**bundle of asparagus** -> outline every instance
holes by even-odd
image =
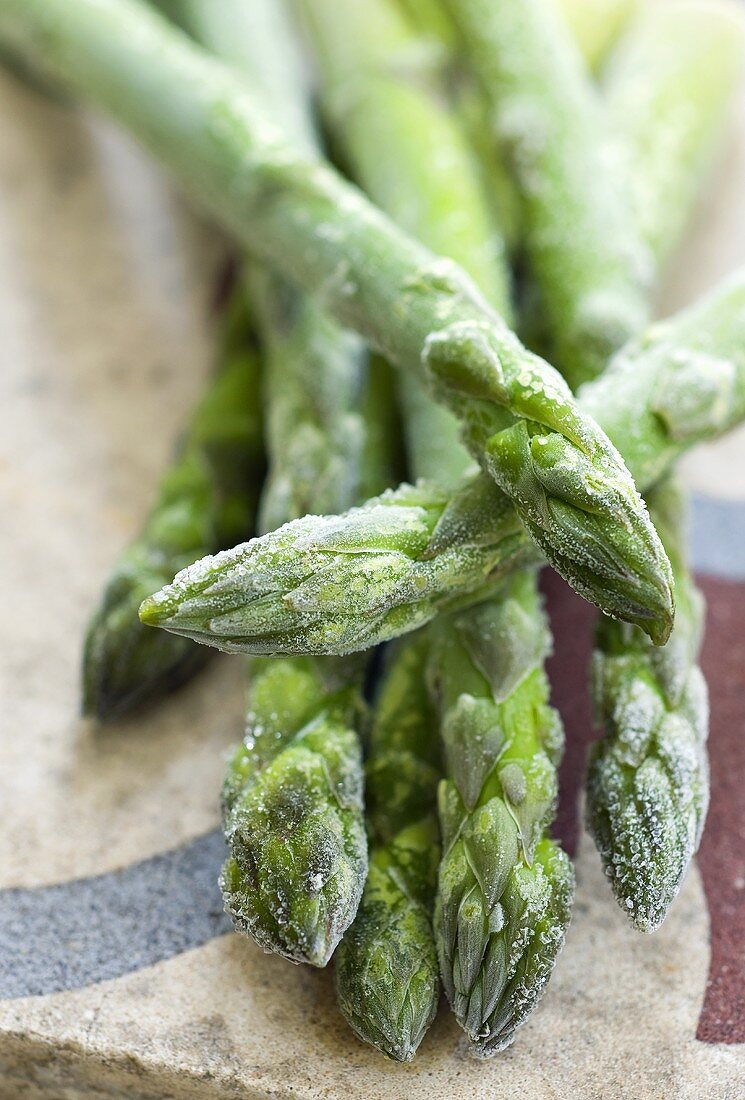
[[[211,647],[252,655],[245,736],[229,762],[221,800],[229,852],[220,883],[236,928],[291,960],[324,966],[334,954],[339,1007],[357,1034],[395,1060],[410,1060],[434,1017],[441,983],[474,1054],[488,1057],[509,1044],[545,989],[570,921],[572,866],[550,834],[563,736],[543,663],[553,643],[536,584],[545,559],[601,610],[592,689],[604,735],[593,750],[588,777],[588,822],[621,906],[642,931],[657,928],[676,895],[701,834],[707,805],[706,687],[696,661],[704,611],[684,558],[684,498],[670,475],[680,454],[745,419],[745,271],[665,323],[649,325],[653,287],[685,228],[717,146],[745,53],[745,24],[726,0],[706,7],[684,0],[636,17],[625,0],[533,0],[517,5],[465,0],[296,0],[315,64],[325,122],[351,183],[320,158],[295,28],[283,1],[159,0],[160,14],[142,0],[0,0],[0,50],[29,72],[107,110],[155,153],[249,253],[225,328],[223,365],[194,417],[148,521],[115,569],[86,640],[84,708],[105,719],[188,677]],[[397,432],[389,374],[380,352],[399,370],[398,396],[411,483],[393,488]],[[364,650],[396,638],[368,705],[363,699]],[[519,302],[540,308],[539,326],[513,305],[508,254],[521,253]],[[567,382],[510,331],[514,319],[560,365]],[[268,468],[261,504],[260,407]],[[506,206],[491,194],[509,192],[510,224],[499,224]],[[255,526],[267,533],[227,550]],[[590,75],[610,53],[601,87]]]

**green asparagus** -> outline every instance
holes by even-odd
[[[372,846],[368,876],[357,915],[335,955],[337,996],[341,1010],[356,1034],[398,1061],[410,1061],[436,1012],[440,989],[438,966],[431,921],[439,853],[439,837],[435,813],[436,786],[439,774],[438,741],[434,733],[435,722],[428,699],[424,675],[428,649],[427,635],[421,632],[398,643],[388,662],[375,704],[375,716],[370,735],[366,792]]]
[[[647,647],[637,631],[603,621],[598,629],[593,669],[593,693],[599,722],[605,725],[605,737],[593,748],[588,778],[588,822],[620,905],[640,931],[658,928],[677,893],[701,835],[708,797],[708,774],[705,747],[708,724],[707,688],[696,660],[703,623],[703,602],[688,571],[684,551],[684,504],[682,491],[669,481],[654,489],[650,503],[674,568],[678,614],[670,641],[658,651]],[[635,216],[659,266],[678,243],[724,125],[745,54],[745,24],[730,5],[685,3],[672,4],[646,12],[615,56],[609,72],[608,97],[618,153],[631,184]],[[723,326],[723,339],[738,338],[727,309],[719,318],[704,303],[704,329],[700,309],[690,310],[680,335],[688,346],[686,354],[665,356],[665,326],[656,335],[660,354],[667,359],[666,374],[656,382],[660,395],[666,394],[670,371],[682,370],[671,416],[664,396],[655,420],[635,425],[638,446],[646,445],[648,431],[687,414],[684,401],[689,399],[693,429],[698,409],[710,401],[707,420],[718,405],[714,392],[706,393],[707,384],[719,393],[735,387],[731,364],[720,361],[720,346],[711,347],[706,337],[706,322]],[[621,357],[609,382],[609,401],[625,370]],[[692,369],[701,382],[689,390],[686,374]]]
[[[718,148],[732,105],[733,95],[743,75],[745,55],[745,20],[739,7],[724,0],[703,3],[698,0],[683,0],[647,9],[612,58],[605,85],[611,143],[628,182],[636,220],[658,266],[668,258],[681,239],[707,171]]]
[[[331,0],[307,0],[304,4],[320,60],[322,101],[332,127],[357,178],[385,211],[429,246],[452,256],[476,281],[483,293],[504,313],[509,310],[501,247],[495,255],[486,253],[481,242],[489,239],[490,209],[456,115],[445,107],[437,71],[423,69],[417,39],[389,0],[366,0],[350,9],[346,20]],[[453,666],[457,682],[489,691],[481,668],[503,676],[502,688],[511,696],[513,674],[520,678],[525,669],[505,667],[505,657],[526,661],[520,641],[541,643],[531,647],[528,662],[541,665],[547,638],[532,571],[513,580],[508,601],[493,596],[480,607],[451,666],[453,644],[435,646],[435,679],[441,680]],[[430,399],[405,386],[402,393],[413,474],[433,478],[441,485],[455,484],[467,465],[467,456],[441,424]],[[406,941],[413,957],[430,958],[433,932],[420,912],[378,887],[367,888],[352,933],[361,925],[361,942],[368,951],[374,946],[390,962],[391,949],[383,937],[391,911],[416,921]],[[532,1007],[521,993],[527,987],[538,997],[536,958],[522,964],[528,975],[519,989],[505,961],[522,948],[513,941],[514,927],[503,929],[505,964],[499,974],[481,967],[486,944],[474,947],[472,986],[500,982],[504,997],[496,1010],[507,1018],[516,1012],[522,1020]],[[459,759],[471,759],[481,744],[481,729],[448,711],[444,727],[445,745],[458,750],[449,756],[447,773],[460,776]],[[529,939],[543,931],[544,913],[564,905],[552,929],[553,955],[559,947],[568,916],[568,886],[547,890],[545,904],[526,916],[519,935]],[[472,1037],[481,1040],[485,1021],[479,1020],[477,1030],[453,989],[453,961],[441,938],[443,976],[459,1019]],[[361,1001],[352,975],[362,961],[357,940],[345,955],[346,1010]],[[513,870],[517,880],[544,885],[540,864],[527,865],[521,854]],[[514,739],[512,704],[504,703],[503,743]],[[529,777],[544,763],[522,739]],[[352,1018],[357,1031],[369,1026],[364,1001]],[[447,851],[441,871],[445,884],[452,876],[453,849]],[[544,982],[554,961],[550,950],[541,958],[540,971]],[[435,172],[422,152],[433,145],[439,150]],[[501,830],[483,839],[495,848],[506,847]],[[395,966],[384,989],[402,992]],[[467,804],[458,833],[469,829],[471,804]],[[457,912],[460,901],[447,894],[446,904]],[[379,850],[380,858],[390,858],[386,848]],[[381,158],[378,150],[387,149],[389,157]],[[429,630],[439,637],[437,624]]]
[[[681,491],[668,484],[654,490],[652,507],[674,568],[678,612],[670,642],[657,652],[647,648],[638,632],[606,621],[599,626],[594,664],[594,693],[598,718],[606,724],[606,735],[593,751],[588,781],[588,821],[619,902],[638,928],[649,932],[661,923],[679,888],[701,834],[709,790],[705,749],[708,719],[706,683],[695,663],[703,620],[703,603],[687,570],[683,548],[683,504]],[[631,183],[636,218],[659,266],[678,243],[693,207],[701,180],[717,146],[745,57],[745,24],[730,4],[683,3],[648,10],[614,57],[609,73],[607,95],[618,150]],[[684,377],[677,383],[679,395],[687,394],[693,411],[711,399],[708,417],[717,404],[714,394],[687,388],[686,372],[697,356],[710,357],[705,371],[699,361],[692,366],[697,377],[721,393],[732,368],[701,337],[699,310],[689,311],[685,339],[689,354],[669,357],[668,371],[682,369]],[[638,446],[657,425],[648,420],[636,426]],[[726,326],[732,319],[726,312],[720,319],[709,313],[711,324]],[[676,419],[684,412],[679,397],[673,397]],[[657,416],[670,423],[664,400]],[[656,382],[661,395],[668,387],[664,377]]]
[[[530,558],[531,546],[507,498],[487,478],[477,477],[453,494],[426,482],[389,492],[340,517],[306,517],[269,535],[193,565],[142,606],[144,620],[226,650],[264,653],[351,652],[406,632],[430,620],[439,609],[485,591],[484,585]],[[696,305],[651,329],[647,335],[619,354],[610,370],[582,391],[582,406],[604,424],[643,487],[651,487],[686,449],[698,441],[720,435],[745,417],[745,271],[737,272]]]
[[[361,750],[355,728],[364,709],[360,692],[364,663],[297,659],[287,662],[260,662],[251,667],[245,735],[228,767],[223,790],[223,820],[229,855],[220,878],[226,907],[237,929],[253,936],[263,946],[296,961],[324,967],[356,912],[367,870]],[[269,475],[261,503],[261,521],[269,528],[317,508],[332,510],[350,505],[371,477],[377,490],[384,475],[387,439],[382,435],[367,441],[360,408],[363,362],[358,339],[342,332],[293,286],[268,271],[253,268],[249,276],[266,355],[265,394]],[[256,94],[271,102],[301,146],[311,148],[316,137],[305,109],[307,92],[300,75],[304,69],[281,0],[252,0],[250,21],[244,4],[233,0],[169,0],[169,13],[207,45],[244,70]],[[380,428],[376,398],[384,408],[387,395],[370,387],[367,423]]]
[[[361,340],[337,328],[315,305],[292,284],[259,265],[247,263],[248,281],[266,363],[263,380],[269,472],[262,494],[259,525],[265,531],[314,510],[340,511],[359,498],[358,474],[365,427],[355,405],[360,395],[365,356]],[[312,154],[318,149],[314,123],[309,106],[309,90],[298,45],[282,0],[255,0],[249,10],[241,0],[157,0],[157,5],[205,47],[248,78],[252,93],[270,109],[299,147]]]
[[[260,945],[295,961],[324,966],[356,912],[368,864],[363,822],[363,793],[361,753],[356,730],[361,704],[355,668],[339,662],[297,658],[288,661],[266,661],[253,671],[245,739],[233,754],[223,788],[224,829],[230,852],[222,871],[221,884],[225,905],[237,929],[251,935]]]
[[[337,320],[356,329],[400,368],[418,372],[461,420],[470,450],[513,501],[532,538],[569,581],[608,613],[641,621],[657,641],[663,641],[672,626],[673,602],[669,565],[642,501],[620,457],[596,424],[581,413],[562,378],[546,363],[525,350],[453,261],[438,259],[394,225],[324,163],[306,153],[274,127],[239,76],[206,55],[137,0],[0,0],[0,38],[126,125],[177,174],[188,190],[258,255],[320,297]],[[635,596],[630,607],[618,571],[632,579]]]
[[[525,250],[540,299],[541,309],[557,364],[573,388],[603,371],[612,352],[643,327],[647,313],[647,289],[653,266],[625,202],[622,180],[604,151],[605,122],[600,102],[568,29],[549,0],[524,0],[520,3],[494,3],[489,0],[445,0],[461,35],[468,61],[489,100],[495,137],[511,165],[522,196],[521,223]]]
[[[321,107],[356,181],[382,210],[436,253],[451,256],[471,276],[487,299],[503,316],[510,317],[509,282],[504,245],[491,217],[491,209],[482,185],[480,167],[444,94],[443,58],[407,20],[400,5],[390,0],[361,0],[353,5],[340,5],[334,0],[299,0],[319,65]],[[450,481],[452,455],[456,457],[457,476],[468,466],[468,459],[458,442],[459,426],[451,412],[438,408],[412,375],[402,373],[399,386],[406,406],[406,430],[408,455],[418,469],[442,483],[443,463]],[[436,166],[431,164],[430,149],[437,148]]]
[[[360,463],[367,427],[357,408],[363,387],[364,349],[354,335],[342,331],[320,311],[313,301],[269,271],[255,271],[251,282],[257,309],[257,324],[262,334],[266,356],[264,392],[267,426],[266,430],[269,471],[260,506],[260,530],[270,531],[288,521],[314,511],[338,512],[360,498]]]
[[[655,489],[649,500],[671,556],[677,584],[678,615],[672,636],[665,646],[654,650],[639,632],[604,619],[599,625],[593,669],[593,693],[598,720],[606,727],[605,736],[593,747],[588,777],[588,822],[618,901],[638,929],[649,933],[660,925],[677,894],[700,839],[708,802],[708,768],[705,748],[708,729],[708,700],[706,684],[697,662],[704,617],[703,598],[693,582],[685,558],[684,494],[670,479]]]
[[[635,477],[645,488],[653,486],[692,443],[716,437],[737,425],[745,414],[745,268],[739,269],[720,282],[710,293],[674,316],[652,325],[642,337],[634,340],[618,353],[602,377],[579,392],[582,408],[598,419],[623,453]]]
[[[549,685],[542,665],[551,643],[533,572],[524,570],[508,581],[500,597],[467,612],[439,619],[430,629],[434,635],[431,675],[441,714],[447,779],[441,785],[439,800],[444,849],[435,912],[435,924],[442,979],[456,1015],[482,1057],[507,1047],[544,990],[569,922],[574,877],[567,856],[546,835],[557,793],[556,769],[564,740],[559,716],[548,704]]]
[[[264,464],[258,399],[259,360],[241,290],[237,290],[226,316],[219,371],[192,417],[176,459],[162,479],[153,507],[142,529],[116,563],[87,631],[83,664],[83,711],[102,720],[118,716],[162,691],[177,687],[204,663],[204,649],[186,640],[144,629],[137,612],[144,597],[196,557],[214,551],[250,534],[255,525],[256,509]]]
[[[223,788],[223,821],[229,852],[220,881],[226,906],[238,930],[249,933],[263,946],[296,961],[325,966],[356,913],[367,871],[367,849],[363,819],[363,768],[357,731],[363,711],[361,688],[364,667],[361,661],[295,657],[289,660],[256,662],[252,668],[244,738],[229,763]],[[389,404],[389,391],[384,387],[367,398],[368,423],[381,429],[378,436],[370,432],[362,456],[353,457],[363,486],[378,485],[387,477],[387,436],[383,419]],[[376,371],[384,371],[384,364],[376,362]]]
[[[442,56],[427,46],[427,41],[405,18],[399,0],[358,0],[352,5],[341,5],[332,0],[299,0],[318,63],[322,109],[356,181],[382,210],[435,253],[451,257],[468,273],[490,304],[503,316],[510,316],[509,279],[503,242],[493,221],[478,164],[457,117],[447,103]],[[437,163],[432,163],[432,148],[437,149]],[[381,156],[381,151],[395,151],[395,156]]]
[[[371,843],[369,875],[355,920],[335,956],[339,1007],[356,1033],[396,1060],[410,1061],[436,1012],[441,987],[431,918],[440,850],[435,806],[439,750],[424,677],[428,646],[427,635],[421,632],[396,647],[377,698],[369,746],[367,793]],[[365,0],[351,8],[323,1],[302,4],[321,65],[322,105],[343,155],[372,198],[405,229],[416,232],[427,245],[445,250],[455,240],[472,265],[471,273],[506,303],[507,283],[498,236],[493,231],[474,162],[452,116],[438,97],[437,57],[424,49],[395,6],[386,0]],[[470,459],[458,441],[458,425],[451,413],[437,405],[409,375],[399,378],[410,467],[437,477],[441,484],[459,481]],[[438,147],[438,172],[428,166],[426,153],[433,143]]]

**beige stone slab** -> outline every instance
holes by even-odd
[[[424,1100],[431,1097],[476,1100],[511,1100],[516,1086],[529,1100],[568,1100],[575,1097],[737,1100],[745,1062],[740,1048],[703,1045],[693,1039],[708,966],[706,910],[698,874],[692,874],[663,928],[653,937],[641,936],[625,923],[606,887],[591,842],[585,842],[578,863],[578,898],[567,946],[552,981],[551,991],[513,1047],[500,1058],[481,1064],[462,1051],[461,1033],[444,1007],[411,1066],[393,1065],[356,1041],[335,1009],[329,973],[292,966],[229,934],[191,952],[113,982],[50,997],[0,1004],[0,1027],[7,1032],[22,1031],[25,1040],[14,1047],[19,1081],[28,1075],[41,1086],[106,1081],[112,1096],[144,1096],[279,1098],[283,1100]],[[66,1051],[65,1059],[43,1058],[43,1048]],[[41,1068],[29,1067],[29,1041]]]

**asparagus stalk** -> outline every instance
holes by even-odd
[[[648,931],[659,924],[679,888],[701,834],[708,794],[706,685],[694,664],[702,610],[680,552],[680,498],[657,489],[652,510],[674,565],[679,606],[675,629],[667,645],[656,651],[638,631],[604,619],[598,634],[595,687],[598,710],[608,721],[608,733],[594,752],[588,785],[588,817],[619,900],[636,925]],[[494,901],[509,868],[509,856],[497,868],[486,853],[511,851],[503,839],[488,846],[492,834],[515,831],[515,823],[506,812],[504,790],[493,773],[487,780],[494,803],[484,793],[469,817],[462,794],[474,800],[489,766],[479,753],[475,766],[468,749],[489,740],[474,735],[474,729],[493,728],[489,709],[474,722],[472,697],[461,695],[445,728],[447,772],[457,779],[442,784],[443,833],[454,835],[441,864],[436,916],[442,975],[456,1013],[484,1055],[508,1045],[552,970],[552,953],[560,947],[569,917],[572,884],[569,863],[554,848],[552,864],[556,877],[547,876],[536,924],[505,921]],[[658,111],[644,111],[642,102],[630,116],[629,154],[638,162],[647,212],[664,207],[663,192],[654,187],[661,178],[687,192],[678,229],[686,219],[700,174],[695,169],[707,145],[712,115],[721,114],[733,77],[725,71],[717,103],[681,108],[682,126],[672,131],[680,144],[658,155],[658,173],[646,176],[639,120],[669,115],[675,101],[666,102],[660,93],[672,91],[670,64],[664,69],[644,68],[641,87],[652,104],[657,93]],[[446,619],[445,674],[454,676],[454,695],[467,683],[457,657],[459,636]],[[545,809],[539,798],[546,775],[533,758],[524,770],[535,814]],[[522,851],[516,846],[524,885],[534,876],[531,899],[541,898],[542,860],[526,868]],[[503,959],[511,959],[517,977],[508,997],[501,995],[506,981]],[[526,934],[544,921],[538,955]],[[648,241],[656,256],[662,251],[663,235]],[[468,626],[481,640],[490,636],[469,618]],[[697,60],[704,70],[708,43],[702,42]],[[527,945],[524,963],[518,946],[522,935]],[[527,728],[516,723],[518,743]],[[514,640],[515,628],[502,632]]]
[[[680,241],[704,179],[719,148],[736,89],[742,77],[745,54],[745,21],[739,8],[724,0],[705,3],[682,1],[647,8],[613,56],[607,73],[606,88],[610,131],[615,137],[615,152],[628,179],[637,223],[659,267],[665,262]]]
[[[562,379],[546,363],[526,351],[454,263],[438,259],[396,227],[323,162],[305,153],[276,130],[239,78],[199,50],[136,0],[0,0],[0,38],[125,124],[176,173],[188,190],[259,256],[319,295],[337,320],[356,329],[401,369],[417,371],[460,419],[471,452],[511,498],[530,535],[567,579],[608,613],[643,622],[656,641],[664,641],[673,622],[670,569],[645,508],[617,452],[593,421],[583,416]],[[619,576],[632,577],[636,597],[629,608]]]
[[[358,479],[365,427],[355,406],[361,391],[365,357],[362,342],[350,333],[344,333],[293,285],[260,265],[248,263],[248,281],[266,361],[263,381],[269,470],[261,501],[260,528],[267,531],[313,510],[338,511],[360,498]],[[242,0],[157,0],[157,5],[206,48],[249,78],[252,93],[270,108],[299,147],[313,155],[318,147],[304,67],[283,0],[258,0],[248,9]]]
[[[325,967],[357,911],[367,871],[367,849],[363,818],[363,766],[357,730],[364,712],[361,690],[364,667],[361,661],[295,657],[287,660],[256,661],[252,666],[244,739],[234,752],[223,783],[223,825],[230,852],[220,877],[225,904],[237,930],[250,934],[262,946],[295,961]],[[391,387],[383,361],[374,360],[363,399],[368,427],[363,454],[352,456],[362,489],[377,487],[389,479]]]
[[[254,525],[260,484],[264,469],[259,406],[259,360],[242,294],[236,290],[224,320],[219,369],[191,418],[177,455],[160,482],[154,504],[143,527],[116,562],[87,630],[83,661],[83,712],[104,720],[118,716],[158,694],[184,682],[204,663],[204,649],[174,635],[157,634],[142,627],[137,611],[144,597],[196,557],[220,549],[249,534]]]
[[[685,561],[685,512],[683,491],[669,480],[655,489],[649,501],[674,568],[678,610],[675,627],[667,645],[652,653],[637,632],[603,621],[597,632],[593,682],[596,711],[607,732],[593,750],[588,777],[588,822],[620,905],[640,931],[658,928],[678,891],[700,838],[708,800],[708,769],[705,750],[708,727],[707,687],[696,661],[703,624],[703,603]],[[677,3],[647,11],[615,56],[609,75],[608,99],[621,155],[626,157],[638,223],[658,264],[662,264],[679,240],[720,137],[745,54],[745,23],[729,4]],[[696,310],[690,317],[686,339],[694,343],[698,335]],[[715,354],[708,365],[710,377],[724,369]],[[705,342],[691,347],[690,354],[711,354]],[[682,356],[679,367],[685,372],[691,361]]]
[[[264,653],[351,652],[412,630],[430,620],[441,608],[485,594],[489,583],[530,558],[531,546],[510,502],[487,477],[478,477],[452,493],[428,483],[402,487],[342,516],[304,518],[275,532],[194,565],[144,604],[140,614],[146,621],[226,650]],[[745,271],[739,271],[691,308],[650,329],[647,335],[620,353],[606,374],[582,389],[582,407],[599,418],[628,461],[640,486],[651,487],[686,449],[698,441],[720,435],[745,417]]]
[[[481,189],[479,176],[454,113],[445,110],[437,72],[410,62],[425,55],[416,37],[389,0],[367,0],[354,6],[346,23],[335,4],[322,0],[309,0],[304,4],[321,64],[321,91],[326,113],[357,177],[383,209],[430,246],[456,258],[503,314],[509,307],[506,276],[494,263],[503,264],[503,250],[486,257],[481,242],[488,237],[491,210]],[[504,715],[502,749],[514,739],[521,745],[528,782],[544,770],[545,758],[511,722],[521,713],[512,676],[522,679],[526,657],[521,641],[529,647],[528,663],[541,666],[549,634],[540,610],[534,571],[514,577],[507,600],[495,595],[479,608],[462,644],[446,643],[436,624],[429,632],[437,638],[430,672],[438,685],[460,683],[459,691],[469,692],[475,684],[485,713]],[[461,950],[470,952],[471,984],[481,987],[500,984],[501,999],[494,1013],[523,1020],[539,995],[537,975],[547,978],[568,918],[571,869],[566,870],[560,885],[547,878],[531,852],[515,859],[514,876],[542,895],[541,906],[524,913],[519,935],[534,948],[534,937],[543,932],[546,912],[556,910],[550,949],[535,955],[514,939],[516,926],[502,927],[503,958],[489,968],[484,963],[489,941],[488,926],[480,941],[472,925]],[[468,457],[441,428],[432,403],[403,389],[403,397],[413,474],[432,477],[440,484],[453,484],[463,472]],[[465,697],[477,707],[471,694],[459,697],[458,707],[443,706],[443,733],[447,754],[448,787],[458,791],[464,765],[479,790],[482,777],[472,762],[482,746],[482,728],[472,722],[473,708],[459,705]],[[490,1030],[490,1013],[474,1022],[475,994],[466,1003],[454,987],[454,972],[461,974],[440,922],[437,930],[442,974],[459,1021],[480,1045]],[[455,929],[464,897],[453,883],[464,848],[456,843],[447,850],[440,869],[439,913],[445,907]],[[502,828],[490,833],[487,826],[482,834],[483,844],[504,851],[509,862],[514,825],[505,841]],[[503,671],[505,679],[495,689],[508,697],[500,713],[481,668]],[[459,836],[473,827],[474,802],[464,799],[459,827],[443,820],[443,825]],[[430,926],[418,922],[419,956],[429,959],[425,938]],[[423,149],[437,147],[439,173],[427,164]],[[388,910],[376,892],[376,932]],[[484,890],[491,891],[494,876],[491,865],[482,866]],[[447,635],[466,625],[458,619],[442,628]],[[366,919],[365,895],[352,931]],[[522,983],[512,981],[519,962],[525,974]],[[556,729],[561,730],[557,714],[547,710]],[[357,1029],[366,1022],[362,1012],[355,1021]],[[510,1038],[516,1022],[502,1029]],[[401,990],[394,973],[391,988]],[[389,157],[379,157],[381,147],[389,151]],[[505,665],[505,638],[510,655]],[[348,995],[347,1008],[358,1000]]]
[[[435,797],[439,768],[439,748],[425,682],[428,642],[426,633],[421,632],[397,644],[389,658],[375,705],[375,715],[370,734],[367,773],[368,819],[372,844],[368,876],[357,915],[335,954],[336,991],[340,1009],[357,1035],[397,1061],[410,1061],[435,1015],[440,991],[438,964],[431,921],[439,853],[439,837],[435,812]]]
[[[496,227],[483,185],[480,167],[457,118],[447,102],[444,85],[443,58],[406,17],[401,5],[387,0],[361,0],[353,5],[340,5],[334,0],[298,0],[318,62],[321,106],[329,127],[356,181],[386,214],[436,253],[450,256],[472,277],[487,299],[503,316],[510,317],[511,307],[504,243]],[[403,373],[398,382],[406,413],[405,433],[410,467],[420,476],[432,477],[441,484],[455,484],[469,464],[468,454],[459,443],[459,423],[449,411],[436,405],[413,376]],[[418,15],[432,17],[437,8],[429,6]],[[431,163],[431,149],[437,148],[436,165]]]
[[[356,913],[367,871],[367,850],[363,818],[363,766],[357,730],[364,712],[361,690],[364,667],[361,661],[295,657],[288,660],[258,661],[252,665],[244,738],[230,760],[223,787],[223,823],[230,853],[220,877],[225,904],[237,930],[250,934],[260,945],[295,961],[325,966]],[[380,485],[389,475],[386,423],[391,393],[378,376],[386,365],[376,360],[373,381],[365,401],[369,423],[380,430],[368,433],[364,454],[349,459],[357,463],[362,486]]]
[[[568,28],[548,0],[524,0],[520,3],[493,3],[488,0],[445,0],[461,35],[467,58],[489,100],[495,136],[509,159],[521,190],[524,245],[558,365],[573,388],[603,371],[610,355],[645,324],[651,260],[625,204],[620,178],[604,151],[605,122],[601,106]]]
[[[679,487],[669,480],[654,490],[649,501],[673,562],[678,594],[678,616],[669,643],[654,651],[639,632],[604,619],[599,625],[594,658],[593,691],[597,715],[607,731],[592,750],[588,778],[588,823],[619,903],[636,927],[649,933],[659,926],[677,894],[700,839],[708,803],[708,768],[705,747],[708,729],[708,698],[705,680],[697,663],[704,613],[703,598],[695,586],[685,558],[685,498]]]
[[[478,162],[446,97],[444,60],[408,20],[396,0],[358,0],[352,5],[340,5],[333,0],[296,0],[309,30],[318,65],[322,110],[356,181],[387,215],[436,253],[451,257],[469,274],[491,305],[503,316],[510,315],[509,280],[504,247],[483,188]],[[382,149],[396,156],[381,156]],[[435,163],[431,150],[438,150]]]
[[[422,631],[396,647],[389,660],[377,699],[369,743],[367,794],[371,841],[370,868],[357,916],[336,955],[336,987],[340,1009],[358,1036],[398,1061],[410,1061],[435,1015],[441,985],[431,918],[440,850],[436,811],[436,787],[439,776],[439,747],[425,680],[428,640]],[[493,293],[506,301],[507,279],[498,238],[493,232],[472,157],[453,119],[436,94],[439,72],[396,8],[384,0],[364,0],[352,10],[322,1],[302,5],[321,64],[323,107],[347,161],[369,193],[397,222],[435,248],[447,248],[459,235],[463,254]],[[399,383],[405,414],[405,433],[410,466],[447,484],[459,480],[470,459],[458,441],[458,421],[445,409],[436,405],[411,376],[403,375]],[[433,143],[439,148],[438,171],[427,170],[422,156]],[[390,156],[380,159],[379,149],[385,148]]]
[[[363,663],[298,659],[286,662],[270,661],[252,665],[244,738],[229,764],[223,788],[223,819],[229,854],[220,879],[226,907],[238,930],[252,935],[260,945],[294,960],[324,967],[356,912],[368,868],[363,816],[363,777],[361,751],[356,731],[363,708],[361,693]],[[359,497],[361,479],[373,476],[376,489],[384,476],[387,440],[381,434],[365,448],[365,427],[359,414],[362,362],[360,342],[335,327],[304,294],[271,273],[255,268],[250,275],[267,356],[265,394],[270,471],[261,506],[262,522],[271,528],[315,508],[330,510],[346,507]],[[244,5],[232,0],[170,0],[169,12],[208,46],[245,71],[256,93],[272,103],[302,147],[313,148],[314,132],[306,107],[307,92],[300,77],[302,65],[280,0],[253,0],[250,22]],[[378,423],[376,398],[384,405],[385,391],[374,391],[368,409],[371,424]]]
[[[319,310],[315,303],[271,271],[253,270],[250,279],[266,356],[264,393],[269,472],[262,498],[259,518],[261,531],[270,531],[284,523],[313,511],[338,512],[360,499],[360,465],[367,427],[359,412],[366,354],[357,337],[340,329]]]
[[[309,0],[303,6],[320,62],[322,104],[347,161],[372,198],[404,228],[417,234],[428,246],[451,255],[471,274],[491,301],[504,313],[509,309],[508,286],[501,243],[498,249],[483,247],[495,236],[479,170],[454,114],[445,105],[435,54],[428,53],[396,7],[387,0],[365,0],[350,10],[324,0]],[[422,767],[423,746],[435,720],[427,705],[424,681],[429,635],[420,633],[398,651],[382,695],[371,741],[368,790],[377,822],[369,877],[356,919],[339,950],[337,985],[341,1009],[357,1033],[399,1060],[410,1060],[435,1012],[440,987],[432,919],[438,852],[431,759]],[[468,464],[468,455],[458,443],[456,422],[413,384],[401,387],[410,462],[414,474],[434,477],[440,485],[457,483]],[[502,639],[486,631],[481,643],[487,651]],[[426,151],[438,148],[436,171],[429,163]],[[381,794],[394,795],[392,807],[384,809]],[[380,792],[380,777],[391,782],[386,792]],[[390,829],[391,813],[399,831]],[[421,819],[423,802],[430,812]]]
[[[592,750],[587,785],[587,818],[621,908],[641,931],[658,928],[678,891],[700,838],[708,800],[708,770],[705,747],[708,730],[707,688],[696,659],[703,623],[703,602],[688,571],[684,550],[684,496],[669,480],[654,490],[650,502],[674,568],[678,610],[676,625],[668,644],[653,654],[634,630],[623,631],[607,621],[598,627],[593,669],[593,691],[598,718],[605,726],[604,738]],[[631,184],[637,221],[659,267],[677,245],[720,137],[745,53],[745,25],[728,5],[678,3],[646,12],[619,50],[611,67],[607,94],[619,153]],[[723,367],[715,356],[708,367],[711,376]],[[695,310],[687,339],[697,339]],[[705,356],[711,351],[705,344],[690,349]],[[681,370],[689,367],[689,358],[681,357]]]

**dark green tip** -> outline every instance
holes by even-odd
[[[90,622],[85,641],[82,672],[82,713],[103,722],[119,718],[156,697],[174,690],[189,679],[206,661],[209,651],[183,637],[146,630],[136,615],[145,588],[125,574],[118,574],[107,587],[103,601]]]

